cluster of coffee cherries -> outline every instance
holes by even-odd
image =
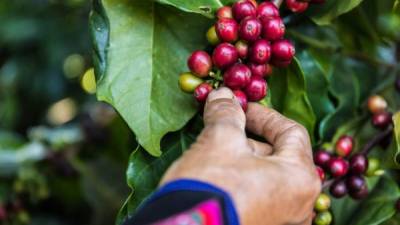
[[[301,13],[307,10],[309,6],[310,2],[312,4],[318,4],[325,3],[325,0],[286,0],[285,3],[286,3],[286,7],[291,11],[295,13]]]
[[[285,33],[285,26],[280,16],[278,8],[271,2],[267,1],[259,4],[254,0],[239,0],[231,6],[225,6],[220,8],[216,13],[217,21],[208,31],[206,35],[208,41],[212,47],[211,52],[201,51],[196,51],[191,54],[188,60],[189,73],[181,74],[179,83],[182,90],[189,93],[194,93],[195,98],[200,102],[204,102],[211,91],[215,88],[223,85],[232,89],[236,97],[244,110],[246,110],[248,101],[255,102],[262,100],[267,94],[267,83],[265,79],[272,73],[273,66],[278,67],[286,67],[291,63],[295,53],[295,48],[291,42],[283,38]]]
[[[368,109],[371,114],[372,114],[372,118],[371,118],[373,126],[379,129],[385,129],[392,124],[392,113],[389,112],[387,108],[388,108],[388,104],[387,102],[382,96],[378,95],[374,95],[369,97],[368,102]]]

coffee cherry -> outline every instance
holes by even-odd
[[[375,176],[377,171],[378,171],[380,167],[380,163],[379,159],[371,157],[372,158],[368,158],[368,167],[366,173],[365,171],[366,176],[372,177],[370,176]]]
[[[355,192],[351,192],[349,193],[352,198],[358,200],[362,199],[368,196],[369,193],[367,185],[365,184],[366,185],[362,186],[360,190]]]
[[[233,19],[225,18],[221,18],[223,19],[219,19],[215,25],[216,32],[218,36],[219,40],[220,40],[223,42],[235,42],[238,38],[238,34],[239,26],[237,22]]]
[[[315,203],[314,209],[318,212],[321,212],[326,211],[330,208],[331,204],[331,200],[329,196],[323,193],[321,193],[317,199]]]
[[[209,94],[213,89],[213,88],[210,84],[206,83],[203,83],[196,87],[196,88],[194,92],[194,95],[197,101],[200,102],[205,102]]]
[[[250,69],[252,73],[252,76],[262,77],[266,76],[268,71],[267,70],[268,65],[266,64],[261,64],[249,63],[248,66]]]
[[[368,107],[369,111],[373,114],[375,114],[386,111],[388,104],[386,100],[382,97],[378,95],[373,95],[375,96],[370,96],[368,100]]]
[[[268,62],[271,56],[271,48],[269,42],[265,40],[261,39],[259,40],[258,40],[251,46],[249,54],[250,61],[254,63],[260,64],[264,64]]]
[[[341,198],[345,196],[348,192],[348,190],[346,184],[344,180],[336,180],[330,187],[330,193],[333,197],[337,198]]]
[[[387,128],[392,122],[392,114],[388,112],[381,112],[373,115],[372,119],[372,123],[376,128],[383,129]]]
[[[352,156],[350,160],[350,171],[354,174],[361,174],[365,173],[368,167],[368,161],[367,157],[363,154],[356,154]]]
[[[228,87],[232,89],[240,89],[245,87],[249,84],[251,76],[251,70],[245,65],[239,63],[229,68],[224,74],[224,84]]]
[[[232,8],[228,6],[224,6],[220,8],[217,11],[216,15],[218,19],[226,18],[233,19],[233,17]]]
[[[266,81],[262,78],[256,76],[252,76],[250,82],[247,86],[246,85],[245,92],[249,100],[254,102],[262,100],[266,95],[267,93],[267,85]]]
[[[235,47],[232,45],[228,43],[222,43],[217,46],[214,51],[212,57],[213,62],[216,67],[220,69],[224,69],[232,65],[237,62],[238,58],[238,53]]]
[[[262,5],[261,3],[257,9],[257,16],[260,18],[270,18],[279,17],[279,10],[273,3],[269,2],[263,2]]]
[[[274,18],[264,18],[262,21],[262,35],[264,39],[271,41],[282,39],[285,33],[285,26],[282,19],[280,17],[276,17]]]
[[[290,41],[286,40],[280,40],[273,42],[273,43],[271,47],[272,61],[273,65],[277,66],[278,67],[284,67],[290,64],[295,54],[295,49],[293,45]]]
[[[318,225],[330,225],[332,223],[333,217],[332,219],[332,214],[328,211],[324,211],[326,212],[321,212],[317,214],[313,221],[313,224]]]
[[[241,21],[239,31],[239,35],[241,39],[252,42],[257,40],[261,34],[262,26],[261,22],[255,17],[247,17]]]
[[[202,77],[207,77],[212,67],[212,63],[211,58],[205,51],[195,51],[189,58],[187,63],[189,68],[193,74],[199,77],[204,78]]]
[[[314,160],[315,164],[323,168],[327,168],[328,165],[330,160],[332,159],[332,155],[328,152],[323,150],[319,150],[314,153]]]
[[[193,93],[193,92],[197,86],[199,86],[202,82],[203,84],[203,80],[197,77],[191,73],[184,73],[180,75],[179,80],[179,85],[182,91],[189,93]]]
[[[237,51],[240,58],[242,59],[246,59],[248,55],[249,48],[247,42],[241,40],[239,41],[235,44],[235,46]]]
[[[303,2],[299,0],[286,0],[286,5],[288,9],[295,13],[301,13],[305,11],[308,8],[309,4],[308,2]]]
[[[247,111],[248,103],[247,97],[245,93],[243,91],[239,90],[235,90],[234,92],[233,90],[233,93],[241,106],[244,112],[246,112]]]
[[[349,177],[348,177],[346,181],[347,189],[351,192],[357,192],[361,190],[366,183],[364,178],[361,176],[357,175],[353,175]]]
[[[215,27],[216,26],[212,26],[212,28],[211,26],[207,32],[206,37],[208,41],[211,45],[217,45],[220,41],[216,32]]]
[[[247,1],[251,2],[256,9],[258,8],[258,4],[256,0],[249,0]]]
[[[353,138],[349,136],[345,135],[343,137],[342,135],[336,143],[335,147],[335,150],[337,155],[344,157],[349,156],[353,149]]]
[[[240,0],[236,2],[235,2],[232,7],[233,17],[238,21],[240,21],[246,17],[251,16],[255,16],[257,15],[257,11],[256,8],[251,1],[247,0]]]
[[[321,167],[317,166],[316,165],[316,170],[318,175],[319,175],[321,182],[324,182],[325,180],[325,178],[326,176],[324,171]]]
[[[341,177],[347,174],[347,173],[349,169],[349,163],[345,160],[342,158],[333,158],[329,161],[328,166],[329,170],[332,176],[335,177]]]

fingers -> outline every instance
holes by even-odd
[[[255,134],[262,136],[274,147],[274,154],[278,155],[295,156],[302,156],[304,154],[311,158],[311,146],[308,133],[304,127],[280,114],[274,110],[255,103],[250,103],[246,114],[247,122],[246,128]]]
[[[245,132],[245,126],[246,120],[245,115],[239,103],[234,97],[233,93],[227,88],[221,88],[212,92],[211,92],[207,100],[204,111],[204,120],[205,126],[197,141],[197,145],[202,145],[201,148],[212,149],[226,149],[230,151],[239,150],[243,150],[247,147],[247,152],[248,150],[247,140]]]
[[[266,143],[260,142],[249,138],[248,141],[248,143],[252,150],[254,154],[255,155],[261,157],[265,157],[273,154],[273,150],[272,146]]]

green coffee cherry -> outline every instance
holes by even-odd
[[[182,91],[189,93],[193,93],[197,86],[204,82],[203,80],[188,72],[189,73],[184,73],[180,75],[179,80],[179,85]]]
[[[366,175],[370,177],[378,175],[376,172],[378,171],[380,167],[380,163],[379,159],[372,157],[371,156],[368,160],[368,167],[366,172],[365,173]]]
[[[321,193],[317,199],[314,207],[317,212],[321,212],[326,211],[330,208],[331,204],[331,200],[329,196],[327,194]]]
[[[207,32],[206,36],[208,41],[211,45],[216,45],[221,42],[220,41],[217,35],[216,31],[215,26],[211,26]]]
[[[332,222],[332,215],[329,211],[325,211],[325,212],[318,213],[314,219],[313,223],[316,225],[330,225]]]

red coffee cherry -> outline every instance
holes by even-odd
[[[325,172],[321,167],[317,166],[316,166],[316,170],[318,175],[319,175],[321,182],[324,182],[325,181],[325,177],[326,177]]]
[[[260,18],[270,18],[279,17],[279,10],[273,3],[269,2],[266,1],[259,5],[258,9],[257,10],[257,16]]]
[[[248,55],[249,50],[249,46],[248,46],[247,42],[246,42],[242,40],[238,41],[235,45],[236,48],[239,56],[242,59],[246,59]]]
[[[323,168],[327,168],[328,165],[331,159],[332,159],[332,155],[328,152],[323,150],[319,150],[314,153],[314,163],[319,166]]]
[[[268,62],[271,56],[271,48],[269,42],[265,40],[261,39],[259,40],[258,40],[251,46],[249,54],[250,61],[254,63],[260,64],[264,64]]]
[[[252,76],[263,77],[265,77],[267,74],[268,65],[266,64],[261,64],[249,63],[248,66],[250,69],[252,73]]]
[[[250,82],[247,86],[246,85],[245,92],[249,100],[254,102],[262,100],[267,94],[267,85],[266,81],[262,78],[256,76],[252,76]]]
[[[369,162],[368,161],[367,157],[363,154],[354,154],[350,159],[350,171],[354,174],[363,174],[367,171]]]
[[[202,83],[197,87],[196,88],[194,92],[194,95],[197,101],[203,103],[201,102],[205,102],[209,94],[213,89],[213,88],[210,84],[206,83]]]
[[[372,123],[376,128],[383,129],[387,128],[392,122],[392,114],[388,112],[379,112],[381,113],[374,114],[372,118]]]
[[[344,135],[343,137],[342,135],[336,143],[336,154],[343,157],[347,157],[352,152],[354,143],[353,138],[350,136]]]
[[[285,33],[285,26],[282,19],[280,17],[276,17],[274,18],[264,18],[262,21],[262,35],[264,39],[271,41],[282,39]]]
[[[290,64],[295,54],[295,49],[293,45],[290,41],[286,40],[280,40],[273,42],[273,43],[271,47],[272,61],[273,65],[277,66],[278,67],[284,67]]]
[[[255,41],[260,37],[262,28],[261,22],[255,17],[245,17],[240,24],[239,35],[241,39],[252,42],[253,41]]]
[[[224,69],[236,63],[238,59],[238,53],[235,47],[232,45],[228,43],[222,43],[217,46],[214,50],[212,57],[213,62],[216,67],[220,69]]]
[[[233,17],[238,21],[240,21],[246,17],[251,16],[255,16],[257,15],[257,11],[256,8],[251,1],[247,0],[240,0],[236,2],[235,2],[232,7]]]
[[[207,77],[212,67],[212,62],[211,58],[207,52],[203,51],[195,51],[189,58],[187,63],[189,68],[193,74],[199,77],[204,78],[202,77]]]
[[[215,25],[216,32],[218,36],[219,40],[220,40],[223,42],[235,42],[238,38],[238,34],[239,26],[237,22],[233,19],[225,18],[221,18],[223,19],[219,19]]]
[[[366,185],[366,181],[365,180],[362,176],[356,175],[352,175],[346,179],[346,183],[347,187],[350,192],[354,192],[354,193],[359,191]]]
[[[333,197],[337,198],[341,198],[345,196],[348,192],[348,190],[346,184],[344,180],[336,180],[330,187],[330,193]]]
[[[248,100],[246,95],[243,91],[239,90],[234,90],[233,93],[241,106],[244,112],[248,111],[247,110],[248,104]]]
[[[223,6],[225,7],[222,7],[218,9],[216,14],[218,19],[227,18],[233,19],[233,17],[232,8],[228,6]]]
[[[249,84],[251,76],[251,71],[246,65],[238,63],[229,68],[224,74],[224,84],[228,87],[235,90],[236,89],[240,89],[245,87]]]
[[[331,159],[328,165],[329,170],[332,176],[335,177],[341,177],[347,174],[349,169],[349,163],[345,160],[341,158],[335,158]]]
[[[288,9],[295,13],[301,13],[305,11],[308,8],[309,4],[308,2],[304,2],[299,0],[286,0],[286,5]]]
[[[369,193],[367,184],[363,185],[359,191],[350,191],[350,193],[349,193],[352,198],[356,200],[359,200],[367,197]]]

